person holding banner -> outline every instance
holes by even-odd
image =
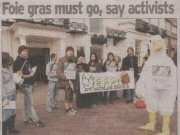
[[[15,129],[15,119],[16,115],[15,112],[15,106],[11,108],[6,108],[5,106],[9,104],[11,104],[11,102],[15,102],[16,100],[16,86],[12,75],[13,75],[9,64],[10,62],[10,57],[8,53],[4,52],[2,52],[2,97],[3,101],[2,120],[2,135],[7,135],[8,131],[10,133],[17,134],[21,133],[19,131]]]
[[[94,53],[93,52],[90,56],[90,60],[88,65],[89,67],[89,72],[93,73],[97,73],[102,71],[100,63],[98,61],[97,55]],[[97,93],[91,93],[89,98],[92,105],[94,104],[95,106],[98,102],[98,94],[101,94],[99,93],[95,92]]]
[[[28,58],[28,47],[24,45],[20,45],[18,49],[18,54],[19,54],[16,59],[13,65],[13,71],[14,73],[19,72],[23,78],[24,80],[22,87],[24,95],[23,113],[24,121],[25,124],[32,123],[33,123],[38,127],[45,127],[44,123],[41,122],[38,117],[34,107],[33,100],[33,90],[36,79],[35,78],[36,67],[32,68],[32,62],[31,64]]]
[[[134,56],[134,49],[131,47],[130,46],[127,50],[127,55],[124,59],[123,57],[122,66],[121,70],[126,71],[126,70],[130,70],[134,71],[134,76],[137,81],[139,77],[138,70],[138,60],[136,56]],[[126,103],[130,103],[133,102],[133,89],[129,89],[124,91],[126,93],[126,97],[127,99]]]
[[[89,69],[88,64],[85,63],[85,59],[84,55],[80,55],[77,59],[77,70],[78,74],[77,79],[77,84],[76,82],[77,86],[78,90],[77,88],[76,100],[76,104],[78,108],[90,108],[91,106],[89,100],[89,95],[91,95],[87,93],[81,94],[80,91],[80,82],[79,73],[84,72],[89,72]]]
[[[51,55],[51,61],[47,64],[46,69],[46,74],[48,78],[49,82],[48,87],[49,85],[48,93],[47,104],[46,111],[48,112],[52,112],[52,109],[59,108],[57,105],[58,101],[59,93],[59,91],[57,87],[57,83],[58,79],[56,74],[56,70],[57,66],[56,63],[58,59],[57,54],[53,53]]]
[[[75,115],[76,111],[77,112],[73,107],[73,97],[76,87],[75,89],[76,71],[76,57],[74,55],[74,48],[70,46],[69,45],[66,49],[66,53],[64,57],[60,58],[60,59],[57,65],[57,71],[56,69],[57,76],[59,80],[59,84],[63,89],[64,87],[65,95],[65,112],[69,115]]]
[[[101,68],[102,73],[103,71],[104,66],[103,63],[102,58],[98,58],[98,62]],[[99,92],[98,98],[100,102],[103,102],[103,92]]]
[[[107,58],[107,59],[104,64],[104,71],[107,72],[111,72],[109,73],[116,72],[118,69],[118,65],[116,63],[114,54],[111,52],[109,52]],[[117,94],[117,91],[110,91],[109,94],[109,103],[113,103],[113,97],[117,96],[114,94]],[[108,91],[104,92],[103,98],[103,102],[106,103],[107,103],[107,96],[108,92],[106,92]]]

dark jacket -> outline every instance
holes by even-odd
[[[84,63],[80,63],[82,64],[77,64],[77,68],[78,72],[89,72],[89,69],[88,64]]]
[[[138,69],[138,60],[136,56],[131,56],[133,57],[127,56],[124,58],[123,57],[122,66],[121,70],[126,71],[124,70],[129,70],[131,68],[135,69],[134,70],[134,75],[137,80],[139,78]]]
[[[100,64],[101,63],[95,62],[89,62],[88,67],[89,65],[89,72],[96,73],[102,72],[102,69],[100,68],[102,68]]]
[[[21,70],[21,67],[22,68],[23,76],[24,75],[29,75],[31,72],[32,68],[28,59],[24,66],[23,65],[24,64],[25,60],[25,59],[19,56],[18,55],[13,65],[13,73],[17,73],[16,72]],[[24,80],[23,84],[27,84],[32,85],[35,83],[36,79],[35,80],[35,75],[29,78],[24,79]],[[22,67],[23,66],[23,69]]]

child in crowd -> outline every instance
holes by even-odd
[[[58,59],[57,54],[52,53],[51,56],[51,61],[47,64],[46,69],[46,74],[48,78],[49,82],[49,88],[48,93],[47,106],[46,108],[47,112],[52,112],[52,109],[55,108],[59,108],[57,104],[58,103],[59,91],[57,87],[57,83],[58,79],[56,73],[57,66],[56,63]]]

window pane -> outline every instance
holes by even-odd
[[[99,19],[90,19],[90,32],[95,33],[100,33],[101,27],[101,20]]]

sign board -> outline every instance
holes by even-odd
[[[97,73],[83,73],[85,72],[80,73],[80,92],[83,93],[91,93],[96,92],[109,91],[113,91],[127,89],[134,89],[135,87],[134,72],[132,71],[122,71],[120,72],[115,72]]]

